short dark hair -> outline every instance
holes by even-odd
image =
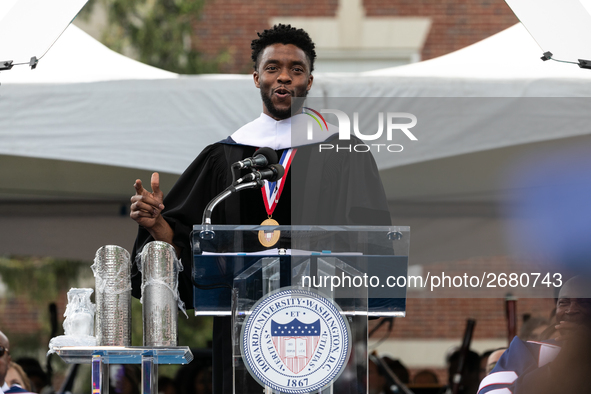
[[[261,33],[257,33],[258,38],[252,41],[251,43],[253,66],[256,71],[258,67],[258,59],[261,52],[267,47],[271,45],[280,43],[285,45],[290,44],[294,45],[303,50],[307,57],[310,64],[310,72],[312,72],[314,68],[314,63],[316,56],[315,45],[306,31],[302,29],[298,29],[289,25],[279,24],[270,29],[265,30]]]

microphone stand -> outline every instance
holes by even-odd
[[[234,193],[242,190],[256,188],[260,188],[264,186],[264,180],[258,179],[244,183],[242,183],[242,177],[238,180],[233,180],[232,184],[222,192],[212,199],[205,208],[202,218],[202,229],[199,234],[200,238],[204,240],[210,240],[215,237],[215,233],[212,228],[211,217],[214,208],[221,202]],[[198,288],[203,290],[221,288],[225,288],[229,286],[223,283],[219,284],[204,285],[200,285],[196,282],[194,277],[191,277],[193,285]],[[194,253],[201,254],[201,249],[198,242],[194,244],[195,240],[191,242]],[[200,252],[194,252],[197,248]]]
[[[451,391],[452,394],[456,394],[460,393],[460,387],[464,382],[465,364],[468,356],[473,333],[476,324],[476,320],[472,319],[467,319],[462,345],[460,351],[457,369],[453,377]]]
[[[211,230],[211,217],[213,209],[222,201],[229,197],[232,194],[239,191],[247,189],[256,188],[261,188],[264,184],[263,180],[257,178],[257,180],[230,186],[217,196],[209,202],[204,211],[202,219],[202,226],[204,226],[203,230],[200,233],[200,237],[203,239],[212,239],[215,234],[213,230]]]
[[[517,301],[517,297],[515,297],[508,293],[505,300],[505,308],[507,320],[507,332],[508,346],[517,334],[517,312],[516,307]]]

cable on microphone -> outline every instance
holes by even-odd
[[[285,172],[284,167],[280,164],[272,164],[266,168],[258,170],[252,170],[252,172],[237,180],[233,185],[238,185],[244,182],[255,181],[261,181],[266,180],[270,182],[274,182],[282,178]]]

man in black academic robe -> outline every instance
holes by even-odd
[[[263,118],[269,129],[253,127],[252,135],[237,132],[227,139],[207,147],[184,172],[165,199],[159,188],[158,173],[152,176],[151,193],[144,189],[140,180],[135,181],[136,195],[132,197],[131,216],[140,226],[132,255],[132,262],[145,244],[154,240],[166,241],[174,246],[185,268],[179,278],[179,295],[188,309],[193,308],[192,261],[190,234],[193,224],[200,224],[205,206],[217,195],[232,183],[231,164],[253,155],[262,142],[276,150],[279,156],[291,146],[291,136],[282,134],[268,140],[269,134],[281,129],[281,123],[291,117],[291,97],[305,97],[312,86],[313,79],[314,45],[304,30],[279,25],[262,33],[252,45],[255,70],[253,74],[255,86],[260,89],[263,103]],[[369,152],[351,154],[345,151],[318,152],[318,145],[299,146],[292,162],[292,169],[285,176],[285,186],[271,217],[282,225],[389,225],[390,221],[385,195],[374,160]],[[233,195],[216,207],[212,215],[212,224],[259,224],[268,216],[260,190],[250,189]],[[216,318],[214,322],[214,393],[231,393],[231,378],[224,379],[220,371],[231,371],[230,318]],[[140,297],[141,277],[135,265],[132,271],[133,296]]]

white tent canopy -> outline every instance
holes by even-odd
[[[37,69],[31,70],[27,65],[14,66],[12,70],[0,74],[0,82],[8,84],[16,83],[21,84],[53,84],[76,83],[119,80],[133,80],[170,79],[177,78],[178,74],[173,73],[153,67],[131,59],[109,49],[74,25],[70,24],[64,32],[40,61]]]
[[[71,25],[34,71],[23,67],[0,74],[0,142],[0,155],[38,158],[161,171],[174,174],[180,173],[206,145],[224,138],[243,124],[258,116],[261,110],[259,93],[248,75],[224,75],[180,76],[139,63],[112,52]],[[317,75],[312,95],[319,97],[392,97],[407,101],[384,100],[384,110],[391,110],[392,104],[403,103],[406,112],[420,112],[426,102],[420,97],[510,97],[482,107],[479,100],[465,101],[474,119],[463,128],[448,122],[447,127],[421,119],[419,141],[406,145],[404,154],[377,157],[378,163],[386,177],[390,170],[469,154],[587,135],[582,115],[580,99],[564,99],[562,107],[553,108],[556,118],[567,117],[574,121],[573,127],[547,128],[541,132],[536,127],[499,130],[491,130],[487,119],[503,116],[507,109],[518,105],[524,97],[585,97],[591,94],[591,70],[582,70],[573,65],[540,61],[539,49],[520,24],[478,43],[443,57],[411,65],[359,74],[335,74]],[[411,187],[402,195],[386,184],[391,199],[410,197]],[[527,120],[535,120],[547,110],[542,107],[529,111]]]
[[[541,61],[542,51],[521,23],[519,23],[479,42],[444,56],[413,64],[368,72],[363,73],[369,76],[428,77],[483,80],[502,80],[509,79],[514,80],[561,79],[578,79],[591,80],[591,73],[573,64],[566,64],[555,61]]]

